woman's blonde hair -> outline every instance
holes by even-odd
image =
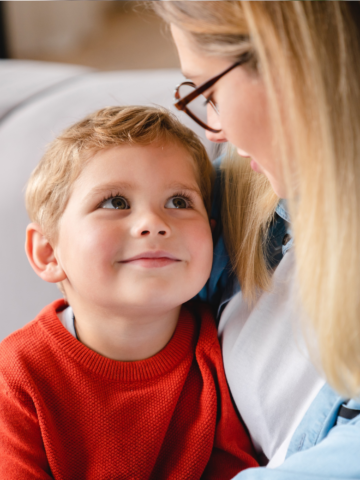
[[[182,146],[191,156],[194,162],[198,183],[208,214],[210,210],[213,178],[213,168],[205,149],[200,140],[194,132],[180,123],[176,117],[164,108],[143,106],[128,106],[124,107],[108,107],[97,111],[67,129],[50,144],[45,154],[31,175],[27,185],[25,197],[27,211],[31,220],[38,223],[50,241],[56,242],[59,219],[64,211],[70,196],[72,187],[85,165],[97,151],[121,145],[139,145],[144,146],[159,142],[175,142]]]
[[[220,55],[234,59],[246,49],[253,51],[268,94],[276,141],[280,147],[279,161],[284,171],[294,234],[300,295],[306,313],[310,319],[310,332],[315,332],[321,366],[330,384],[344,396],[358,396],[360,391],[360,77],[359,2],[269,2],[265,1],[177,2],[155,2],[158,13],[169,23],[173,23],[188,33],[196,49],[206,55]],[[276,202],[266,179],[255,178],[245,161],[231,158],[225,162],[225,178],[224,227],[228,246],[245,295],[251,300],[258,288],[267,288],[269,279],[263,255],[266,227],[272,216]]]

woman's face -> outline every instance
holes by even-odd
[[[211,125],[222,131],[217,135],[206,130],[207,137],[214,142],[229,142],[236,146],[240,155],[249,158],[253,170],[266,175],[277,195],[282,198],[286,197],[285,186],[275,143],[273,139],[273,134],[268,105],[268,101],[264,84],[258,74],[245,67],[239,66],[227,74],[205,93],[206,98],[210,97],[217,106],[219,113],[218,120],[211,119]],[[231,61],[226,58],[205,55],[198,52],[193,47],[190,39],[184,31],[172,24],[171,29],[174,40],[177,47],[184,76],[199,85],[231,65]]]

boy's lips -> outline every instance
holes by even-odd
[[[148,268],[155,268],[162,267],[176,263],[182,261],[173,255],[167,252],[163,251],[147,251],[124,260],[123,260],[118,263],[125,263],[129,264],[136,265]]]

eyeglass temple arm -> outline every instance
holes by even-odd
[[[221,73],[202,84],[193,91],[175,103],[175,107],[179,110],[183,110],[186,106],[190,102],[199,95],[201,94],[217,82],[220,78],[233,69],[238,66],[246,62],[250,58],[251,54],[250,52],[245,52],[236,63],[233,64]]]

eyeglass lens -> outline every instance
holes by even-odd
[[[213,127],[211,124],[211,119],[215,116],[211,113],[215,112],[217,117],[218,113],[215,106],[211,101],[209,103],[203,95],[199,95],[193,100],[187,104],[187,109],[197,118],[206,125]],[[180,98],[183,98],[195,90],[196,87],[189,85],[184,84],[179,87],[179,92]]]

